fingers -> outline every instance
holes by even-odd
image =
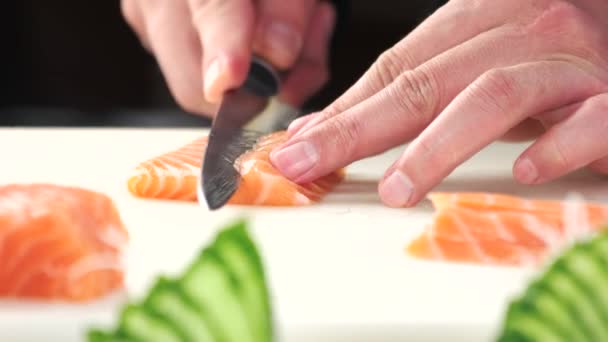
[[[256,25],[253,46],[254,52],[258,54],[280,69],[285,69],[291,67],[295,62],[301,51],[304,41],[307,28],[317,0],[294,0],[290,1],[280,0],[259,0],[257,8],[257,12]]]
[[[149,51],[150,49],[148,38],[146,33],[145,22],[142,16],[140,7],[138,1],[134,0],[121,0],[121,12],[126,21],[131,27],[144,48]]]
[[[529,63],[491,71],[480,77],[455,99],[435,121],[415,140],[410,144],[402,156],[387,172],[379,187],[380,196],[387,205],[395,207],[410,206],[418,202],[425,194],[458,166],[494,140],[502,136],[511,128],[529,116],[571,103],[599,93],[603,87],[601,83],[570,63],[554,61]],[[522,167],[529,167],[524,162]]]
[[[302,52],[299,59],[292,69],[284,83],[280,96],[282,100],[295,106],[299,106],[318,91],[327,81],[329,77],[329,50],[331,37],[335,22],[335,12],[332,5],[324,1],[320,1],[315,7],[306,35],[305,41]]]
[[[291,133],[304,125],[315,117],[319,113],[310,113],[295,120],[291,122],[291,123],[287,129],[287,132],[290,137]]]
[[[202,95],[203,87],[200,81],[201,69],[201,58],[202,54],[199,41],[190,20],[190,13],[186,4],[181,1],[170,2],[164,1],[147,1],[140,3],[142,16],[145,20],[143,31],[148,39],[150,47],[167,82],[170,91],[180,106],[189,112],[208,115],[213,112],[215,108],[205,101]]]
[[[546,182],[555,179],[589,164],[594,163],[595,169],[601,171],[604,163],[596,162],[604,157],[608,156],[608,120],[606,120],[608,112],[608,94],[603,94],[591,98],[587,100],[565,119],[553,126],[520,156],[514,166],[514,175],[517,180],[526,184],[534,184]]]
[[[340,97],[330,105],[316,118],[294,132],[304,131],[322,122],[351,108],[385,88],[404,72],[415,68],[436,56],[486,31],[499,26],[513,9],[510,1],[504,2],[492,3],[493,9],[489,11],[483,11],[484,15],[479,16],[478,2],[473,2],[468,1],[452,1],[443,6],[392,48],[385,52],[380,57],[360,79]]]
[[[505,65],[510,65],[525,60],[526,53],[521,43],[526,37],[520,34],[510,34],[508,30],[500,28],[486,32],[463,44],[429,61],[415,69],[404,73],[383,90],[339,115],[328,119],[308,129],[303,128],[295,132],[283,146],[279,146],[271,155],[271,159],[277,168],[287,177],[297,182],[308,182],[351,163],[355,160],[373,155],[411,139],[420,133],[443,109],[447,104],[480,75],[488,70]],[[308,168],[296,167],[291,162],[295,158],[288,153],[295,150],[289,146],[306,141],[317,158]],[[303,126],[309,126],[324,114],[318,114]],[[509,50],[509,55],[503,52]]]
[[[205,99],[210,102],[217,103],[221,100],[223,93],[231,88],[238,86],[246,79],[251,55],[251,42],[253,38],[254,16],[254,10],[251,0],[188,0],[192,17],[192,22],[200,37],[204,54],[202,65],[204,90]],[[196,74],[200,80],[201,73]],[[181,50],[176,53],[185,53]]]

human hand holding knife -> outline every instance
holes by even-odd
[[[212,124],[208,143],[202,163],[201,172],[197,189],[199,203],[204,204],[211,210],[220,209],[231,197],[237,189],[240,181],[240,176],[234,165],[237,158],[244,152],[250,149],[261,135],[274,131],[287,128],[288,124],[297,116],[298,110],[273,98],[279,92],[281,84],[281,76],[270,64],[257,57],[253,57],[247,78],[241,87],[227,91]]]
[[[287,103],[299,106],[320,89],[327,80],[329,46],[336,19],[334,7],[331,2],[320,0],[235,0],[213,1],[189,0],[121,0],[121,8],[126,20],[133,29],[144,47],[152,54],[158,63],[171,94],[180,107],[188,112],[213,117],[226,91],[242,85],[249,67],[252,54],[256,54],[280,70],[291,69],[281,89],[280,97]]]
[[[208,178],[199,185],[200,199],[205,200],[201,186],[205,183],[209,193],[223,194],[217,198],[224,198],[235,188],[233,165],[228,166],[221,158],[233,160],[242,149],[235,147],[251,144],[251,133],[244,134],[245,129],[253,129],[258,134],[275,130],[282,126],[273,117],[295,112],[290,105],[299,106],[325,83],[327,79],[329,45],[335,21],[335,10],[330,2],[315,0],[241,0],[211,1],[185,0],[157,1],[143,0],[121,0],[122,12],[144,46],[156,59],[171,92],[177,103],[186,111],[212,117],[217,113],[221,116],[214,121],[209,144],[209,152],[205,159]],[[219,208],[225,200],[214,199],[207,203],[210,207]],[[275,70],[291,70],[283,81]],[[267,101],[272,95],[280,95],[281,101]],[[252,53],[262,58],[251,59]],[[230,187],[220,183],[228,182]]]

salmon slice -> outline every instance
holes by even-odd
[[[124,278],[122,260],[122,252],[129,238],[118,212],[110,198],[102,194],[84,189],[46,184],[13,184],[0,187],[0,297],[50,299],[74,301],[86,301],[103,296],[122,287]]]
[[[418,258],[478,263],[512,265],[520,265],[537,264],[553,251],[561,247],[568,240],[585,233],[592,232],[608,221],[608,205],[596,203],[580,203],[574,208],[565,201],[530,199],[500,194],[484,193],[433,193],[428,196],[436,210],[432,222],[420,236],[409,244],[406,249],[409,254]],[[569,216],[568,210],[578,210],[574,215],[582,215],[582,219],[575,223],[566,222]]]
[[[238,158],[235,165],[241,176],[241,182],[237,190],[228,203],[244,205],[281,206],[296,206],[313,204],[319,201],[344,179],[345,173],[343,168],[307,184],[297,184],[284,177],[271,163],[269,155],[273,148],[286,141],[287,135],[285,131],[280,131],[261,137],[252,149]],[[199,177],[202,157],[207,145],[207,136],[203,136],[180,148],[140,163],[135,169],[135,174],[128,179],[128,190],[134,195],[142,198],[193,201],[197,201],[197,177]]]
[[[476,243],[434,235],[431,231],[424,231],[421,235],[416,238],[408,245],[406,250],[409,254],[422,259],[439,260],[449,262],[459,262],[489,264],[508,266],[529,265],[539,263],[545,255],[544,249],[540,247],[529,247],[508,243],[498,240],[483,240]]]
[[[508,211],[512,211],[520,213],[527,212],[537,214],[541,213],[562,216],[564,207],[567,204],[563,201],[536,199],[530,199],[502,194],[490,193],[446,193],[439,192],[429,194],[429,198],[437,210],[454,206],[479,210]],[[608,213],[608,206],[600,203],[591,203],[584,203],[592,220],[596,220],[604,218]]]

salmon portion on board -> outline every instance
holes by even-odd
[[[535,265],[543,262],[550,254],[564,246],[569,241],[593,232],[603,224],[608,223],[608,204],[531,199],[492,193],[432,193],[428,196],[436,210],[432,222],[423,233],[411,242],[407,247],[408,254],[419,258],[445,261],[518,266]]]
[[[243,205],[278,206],[297,206],[313,204],[319,201],[344,179],[345,173],[343,168],[307,184],[297,184],[284,177],[270,162],[270,153],[274,147],[286,141],[287,137],[285,130],[261,137],[252,149],[240,156],[234,164],[241,176],[241,181],[239,187],[228,203]],[[175,150],[167,152],[154,158],[142,162],[135,168],[135,172],[128,180],[129,191],[134,195],[141,198],[192,201],[197,201],[197,180],[199,176],[202,159],[207,143],[208,136],[203,136]]]
[[[118,212],[110,198],[100,193],[78,188],[45,184],[11,184],[0,187],[0,298],[24,298],[49,300],[86,301],[103,296],[123,286],[123,277],[122,252],[129,238]]]

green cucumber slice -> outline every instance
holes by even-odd
[[[502,342],[511,341],[608,341],[608,231],[600,229],[600,233],[585,241],[580,241],[566,250],[530,284],[524,293],[509,305],[498,340]]]
[[[217,340],[208,326],[205,312],[190,304],[181,291],[177,283],[165,277],[160,277],[150,292],[150,294],[143,305],[145,309],[166,320],[171,322],[174,327],[178,329],[184,341],[201,342],[212,342]]]
[[[109,331],[97,329],[90,330],[87,336],[89,342],[128,341],[204,342],[208,341],[229,342],[272,342],[273,338],[272,312],[263,264],[257,248],[247,231],[247,220],[240,219],[223,228],[209,245],[203,248],[181,276],[171,278],[160,275],[142,301],[138,303],[129,302],[122,308],[117,329]]]
[[[183,339],[172,325],[160,317],[150,313],[140,305],[129,304],[123,310],[120,321],[120,331],[121,333],[138,341],[155,342],[182,342]]]
[[[221,340],[228,342],[241,342],[255,341],[253,334],[249,326],[247,317],[239,296],[236,281],[217,252],[215,244],[209,248],[204,250],[197,263],[190,268],[179,283],[181,289],[193,304],[207,312],[208,323],[217,336],[221,336]]]
[[[90,342],[136,342],[136,340],[130,339],[126,337],[118,335],[114,332],[103,331],[99,329],[92,329],[87,332],[87,341]]]
[[[217,252],[231,271],[236,280],[238,292],[249,320],[250,329],[252,330],[257,341],[264,342],[272,340],[272,323],[270,319],[272,315],[270,306],[269,294],[260,256],[256,248],[246,230],[246,223],[242,221],[235,224],[230,230],[226,230],[218,235],[215,245]]]

